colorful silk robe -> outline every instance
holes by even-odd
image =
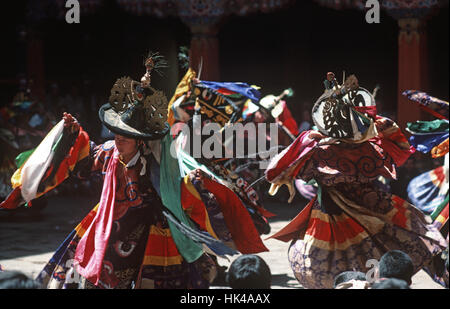
[[[266,177],[275,187],[284,184],[291,184],[296,176],[308,182],[313,179],[318,183],[318,193],[304,209],[285,227],[271,237],[285,242],[292,241],[287,255],[296,278],[305,288],[332,288],[334,277],[341,272],[352,270],[367,272],[366,262],[371,259],[379,259],[387,251],[395,249],[405,251],[412,259],[416,271],[427,266],[433,274],[431,260],[444,250],[447,244],[437,229],[430,224],[420,210],[398,197],[380,189],[373,182],[379,177],[396,178],[396,165],[402,164],[411,152],[409,144],[396,125],[387,119],[378,118],[376,123],[379,135],[368,141],[357,144],[341,143],[331,140],[319,140],[313,136],[314,131],[303,132],[287,149],[274,158],[266,173]]]
[[[98,277],[79,276],[78,265],[82,261],[79,244],[95,224],[104,228],[110,223],[104,225],[98,224],[107,218],[99,218],[99,214],[103,211],[101,203],[91,211],[65,240],[39,275],[37,279],[49,288],[207,288],[215,275],[215,265],[208,254],[203,254],[193,262],[187,262],[177,247],[168,221],[162,212],[164,206],[160,196],[159,175],[159,163],[151,152],[139,153],[126,165],[117,160],[117,153],[113,140],[98,146],[89,141],[88,135],[81,129],[65,156],[63,161],[58,164],[52,159],[41,181],[50,183],[44,187],[39,183],[40,194],[47,192],[63,181],[69,173],[85,178],[97,173],[105,177],[114,161],[115,189],[114,202],[109,210],[112,219],[108,230],[99,231],[96,227],[94,235],[109,235],[102,244],[106,247],[98,258],[98,243],[85,245],[81,254],[96,259],[100,262],[101,269]],[[180,179],[182,208],[198,229],[204,231],[217,238],[220,230],[226,229],[230,231],[231,239],[225,238],[229,245],[241,249],[243,253],[255,253],[268,250],[263,244],[244,206],[236,196],[232,203],[229,199],[222,199],[220,193],[215,201],[215,213],[220,215],[211,222],[209,210],[204,203],[212,201],[215,197],[214,193],[202,197],[192,184],[190,178]],[[227,188],[214,189],[217,184],[211,180],[206,180],[206,186],[212,190],[221,190],[221,194],[234,194]],[[11,208],[20,204],[20,184],[17,196],[7,202]],[[197,205],[195,213],[192,206],[193,201]],[[204,180],[199,180],[196,185],[201,185]],[[186,193],[187,189],[191,195],[188,199]],[[222,212],[230,215],[222,216]]]

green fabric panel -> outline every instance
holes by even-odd
[[[444,132],[449,130],[449,123],[444,120],[438,119],[431,121],[417,121],[413,123],[407,123],[407,126],[410,131],[417,133],[425,133]]]
[[[216,175],[209,170],[205,165],[199,163],[191,156],[182,150],[177,150],[177,154],[181,171],[181,177],[183,177],[186,175],[191,171],[196,169],[200,169],[202,170],[216,179],[220,179]]]
[[[229,98],[233,98],[237,99],[239,98],[243,98],[244,96],[238,93],[234,94],[229,94],[225,95],[221,94],[223,96]]]
[[[169,132],[161,141],[161,154],[160,177],[160,189],[162,202],[165,207],[170,210],[175,217],[186,225],[193,227],[192,223],[186,215],[181,205],[181,183],[182,179],[179,166],[177,159],[172,157],[170,153],[170,147],[173,140]],[[168,221],[169,227],[176,246],[182,256],[187,262],[191,263],[198,259],[203,253],[202,245],[195,242],[180,232],[172,222]]]
[[[19,154],[15,159],[15,161],[17,168],[20,168],[31,155],[34,152],[35,148],[28,150]]]
[[[33,148],[33,149],[28,150],[21,153],[15,158],[15,161],[17,168],[20,168],[32,154],[35,150],[37,148]],[[62,138],[62,135],[61,135],[54,145],[52,149],[54,152],[58,146],[61,142]]]
[[[310,185],[314,185],[318,186],[318,184],[316,180],[314,179],[312,179],[305,184]]]
[[[448,193],[444,201],[439,205],[436,208],[431,214],[430,217],[432,218],[433,222],[439,215],[444,208],[449,202],[449,195]]]
[[[318,188],[317,193],[317,200],[320,206],[321,205],[322,207],[322,187],[318,182],[317,184]]]

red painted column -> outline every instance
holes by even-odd
[[[425,27],[425,21],[417,18],[403,18],[398,20],[399,27],[398,46],[398,95],[397,118],[398,124],[403,131],[407,122],[413,122],[417,120],[426,120],[419,106],[413,103],[403,96],[402,92],[409,89],[428,91],[429,82],[428,61],[427,38]]]
[[[216,81],[220,81],[219,58],[219,41],[217,37],[218,29],[209,25],[192,25],[190,27],[192,36],[190,44],[190,61],[192,68],[198,72],[199,66],[202,58],[202,69],[200,78],[204,80]]]
[[[39,100],[42,101],[45,99],[45,83],[44,60],[44,51],[43,40],[36,35],[37,34],[30,33],[30,38],[28,39],[27,52],[27,76],[28,80],[32,80],[31,91],[32,95]]]

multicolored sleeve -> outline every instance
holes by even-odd
[[[106,164],[110,159],[115,147],[115,144],[113,140],[105,142],[104,144],[97,145],[91,141],[89,143],[89,155],[85,157],[85,158],[78,162],[72,174],[77,177],[81,179],[87,179],[91,177],[92,173],[99,172],[105,175],[107,164]]]
[[[201,230],[210,233],[214,238],[219,239],[212,227],[208,213],[204,204],[199,194],[191,182],[190,175],[186,175],[183,180],[181,184],[181,204],[183,209],[186,213],[188,217],[194,221]]]
[[[314,153],[299,172],[299,177],[307,182],[312,179],[325,186],[332,186],[342,183],[365,183],[372,182],[380,176],[389,179],[397,179],[397,173],[396,168],[405,162],[414,150],[410,145],[398,126],[391,120],[387,118],[377,116],[375,124],[377,135],[367,141],[356,143],[341,142],[335,143],[318,145]]]
[[[291,202],[295,194],[294,180],[304,165],[314,152],[313,149],[318,145],[318,140],[312,137],[313,130],[309,130],[301,133],[292,144],[272,159],[268,167],[265,172],[266,179],[272,184],[268,194],[275,195],[280,187],[284,184],[288,186],[290,194],[289,202]]]
[[[183,178],[182,185],[182,206],[187,215],[196,223],[201,230],[206,231],[215,238],[227,243],[232,241],[238,250],[244,254],[249,254],[263,252],[268,250],[263,243],[249,213],[237,195],[230,189],[211,178],[204,172],[200,170],[194,170]]]
[[[376,121],[376,126],[378,133],[376,137],[370,140],[370,142],[374,143],[381,147],[393,160],[397,167],[402,165],[409,157],[409,156],[415,152],[415,148],[411,146],[406,137],[398,126],[394,121],[390,119],[385,117],[377,116]]]

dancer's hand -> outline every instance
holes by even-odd
[[[203,180],[203,171],[200,169],[198,168],[194,170],[195,179],[201,181]]]
[[[79,131],[80,126],[77,120],[69,113],[64,112],[63,115],[64,124],[64,128],[68,130],[70,133],[74,133],[78,131]]]
[[[319,132],[317,131],[311,131],[309,135],[309,137],[316,140],[320,140],[326,138],[326,136],[325,136]]]
[[[377,116],[377,118],[375,121],[375,126],[377,130],[379,139],[380,138],[388,138],[388,136],[394,133],[400,131],[401,134],[401,132],[398,126],[395,122],[390,119],[385,117],[381,117]]]

